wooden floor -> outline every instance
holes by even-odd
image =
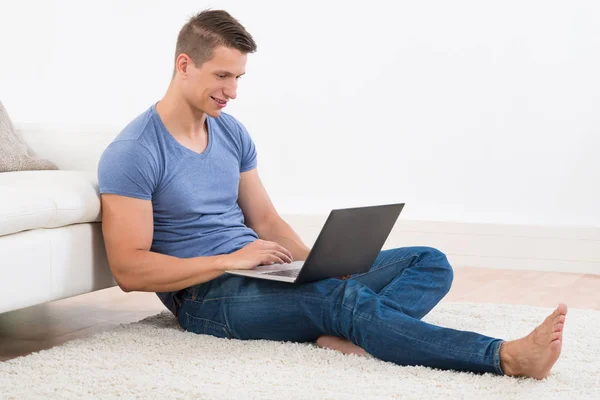
[[[62,344],[71,340],[116,327],[120,324],[134,322],[165,310],[155,294],[137,292],[125,293],[117,287],[7,313],[0,314],[0,361],[4,361]],[[443,301],[461,302],[459,301],[533,305],[537,306],[554,307],[561,301],[573,308],[600,310],[600,275],[592,275],[529,271],[502,270],[478,268],[456,268],[453,287]]]

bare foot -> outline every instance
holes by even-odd
[[[360,347],[345,339],[333,336],[324,335],[318,338],[317,343],[318,347],[334,349],[341,352],[344,354],[354,354],[362,356],[367,356],[368,353]]]
[[[548,376],[552,367],[558,359],[560,355],[562,346],[562,337],[563,329],[567,312],[567,306],[561,303],[554,312],[545,319],[545,321],[526,337],[513,341],[503,343],[500,350],[501,366],[505,374],[509,376],[525,376],[532,377],[536,379],[542,379]]]

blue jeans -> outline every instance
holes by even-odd
[[[176,314],[182,328],[195,333],[246,340],[255,339],[301,342],[314,342],[320,335],[332,335],[348,339],[376,358],[402,365],[419,365],[442,369],[503,374],[500,364],[500,347],[503,341],[476,333],[439,327],[420,320],[449,292],[453,278],[453,271],[445,255],[436,249],[428,247],[407,247],[381,251],[368,272],[354,275],[345,280],[335,278],[297,285],[225,274],[211,281],[181,291]]]

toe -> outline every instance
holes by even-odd
[[[553,332],[551,336],[551,342],[555,341],[563,339],[562,338],[562,332]]]
[[[562,341],[560,340],[555,340],[557,341],[553,341],[550,346],[551,350],[556,351],[560,351],[562,345]]]
[[[568,311],[568,308],[566,304],[562,303],[560,303],[557,309],[558,310],[560,315],[566,315]]]
[[[553,325],[555,325],[559,323],[564,323],[566,318],[565,317],[564,315],[558,315],[553,318]]]
[[[558,306],[546,319],[546,320],[550,320],[554,321],[555,319],[559,318],[560,314],[560,309]]]
[[[554,325],[553,333],[554,332],[561,332],[563,329],[564,325],[565,324],[560,322]]]
[[[557,316],[560,315],[560,305],[556,308],[555,309],[552,314],[553,316]]]
[[[567,312],[567,307],[565,304],[561,303],[547,318],[548,321],[548,319],[553,320],[553,323],[556,323],[558,319],[563,318],[566,316]],[[564,322],[564,319],[561,321]]]
[[[561,305],[560,305],[553,311],[552,316],[556,317],[560,315],[561,315]]]

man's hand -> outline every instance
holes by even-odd
[[[258,239],[235,252],[224,256],[226,269],[233,270],[248,270],[260,265],[268,265],[276,263],[290,263],[293,261],[291,252],[275,242]]]

